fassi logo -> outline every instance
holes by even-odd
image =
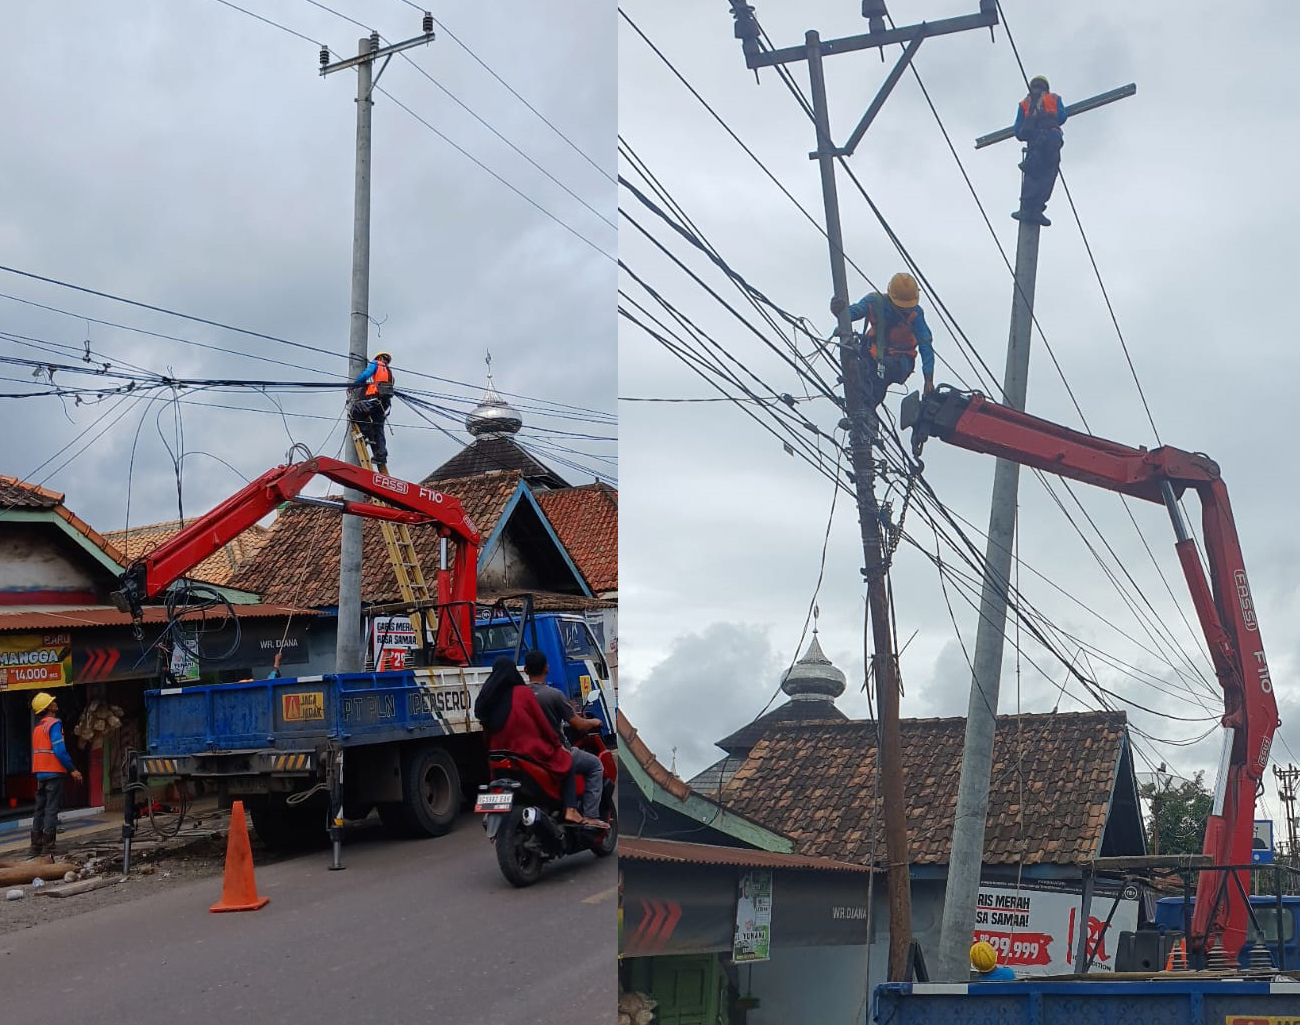
[[[375,485],[398,494],[406,494],[410,488],[407,482],[375,473],[374,478]]]
[[[1257,631],[1257,623],[1255,611],[1253,607],[1253,601],[1244,569],[1237,569],[1234,574],[1234,581],[1245,624],[1248,630]]]

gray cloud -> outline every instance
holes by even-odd
[[[6,122],[0,263],[345,354],[349,329],[355,115],[355,73],[318,77],[316,47],[214,2],[78,5],[75,13],[26,4],[5,13],[11,36],[40,42],[15,51],[0,70],[0,82],[24,98]],[[382,94],[374,109],[370,351],[393,350],[401,387],[439,391],[451,413],[436,431],[399,403],[394,415],[393,472],[418,478],[469,441],[459,421],[483,390],[485,351],[491,350],[498,389],[612,414],[614,391],[613,263],[480,169]],[[605,169],[612,172],[615,108],[612,6],[584,0],[556,19],[554,4],[515,10],[494,4],[437,14],[452,31]],[[0,273],[0,292],[68,310],[70,317],[0,298],[0,329],[77,347],[86,339],[112,359],[182,376],[343,381],[347,361],[131,308]],[[89,426],[108,406],[70,408],[70,424],[54,399],[0,401],[0,428],[7,439],[0,472],[41,480],[64,458],[36,468],[62,445],[107,429],[103,438],[47,480],[85,520],[104,530],[123,526],[129,485],[133,524],[176,516],[171,463],[153,420],[159,404],[127,402],[120,420]],[[271,399],[246,393],[187,395],[245,412],[182,404],[185,448],[213,453],[185,461],[185,512],[202,512],[284,457],[292,437],[327,455],[338,451],[341,392],[280,395],[284,419]],[[408,56],[607,218],[613,219],[614,187],[440,30],[436,42]],[[379,85],[531,198],[612,255],[616,233],[505,146],[399,56]],[[352,55],[361,30],[308,4],[240,4]],[[397,41],[419,33],[419,13],[401,5],[344,3],[334,5]],[[613,426],[524,412],[528,437],[548,445],[550,427],[613,438]],[[614,442],[559,439],[559,443],[588,453],[578,461],[615,477]],[[235,350],[230,355],[83,321],[81,314]],[[29,345],[0,339],[0,355],[54,359]],[[174,444],[173,409],[162,409],[163,434]],[[420,372],[467,383],[459,387],[421,378]],[[143,416],[133,469],[129,467],[132,440]],[[575,484],[591,475],[557,466]]]

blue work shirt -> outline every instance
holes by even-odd
[[[1003,981],[1014,981],[1016,978],[1015,972],[1010,968],[1005,966],[997,966],[987,972],[978,973],[978,977],[975,981],[980,982]]]
[[[910,326],[916,338],[924,377],[930,380],[933,376],[934,356],[932,344],[932,334],[925,320],[923,312],[919,306],[916,308],[916,316]],[[878,297],[886,304],[893,305],[886,296],[882,296],[878,293],[870,293],[848,307],[850,318],[855,321],[866,317],[872,298]],[[882,325],[876,325],[877,332],[882,333],[885,329]]]
[[[61,720],[56,719],[52,725],[49,732],[51,747],[55,755],[69,774],[76,769],[75,765],[66,747]],[[51,772],[39,772],[35,774],[38,780],[55,777],[62,774]]]
[[[354,387],[362,385],[369,381],[375,375],[377,368],[377,360],[371,360],[363,371],[358,376],[353,383]]]
[[[1022,105],[1017,104],[1014,126],[1014,134],[1016,138],[1025,141],[1022,132],[1025,116]],[[1065,123],[1068,116],[1065,104],[1058,94],[1049,94],[1055,96],[1057,107],[1057,128]]]

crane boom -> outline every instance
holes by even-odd
[[[111,596],[120,609],[139,619],[144,600],[158,596],[177,579],[275,509],[281,502],[295,500],[334,508],[340,512],[402,524],[430,524],[454,545],[454,569],[444,563],[438,573],[438,627],[435,654],[442,660],[465,666],[472,660],[473,619],[477,594],[477,567],[481,534],[456,498],[435,490],[323,456],[271,469],[129,566],[121,579],[121,588]],[[297,497],[309,481],[318,474],[388,504]]]
[[[901,425],[912,428],[912,449],[918,457],[927,437],[936,436],[945,442],[1166,506],[1178,537],[1175,546],[1224,698],[1225,753],[1216,787],[1214,809],[1207,822],[1203,850],[1218,865],[1248,865],[1251,857],[1255,803],[1278,722],[1276,701],[1228,495],[1217,464],[1205,455],[1164,446],[1152,450],[1130,447],[1073,430],[996,403],[977,393],[963,393],[944,386],[922,399],[915,392],[903,401]],[[1216,943],[1234,959],[1245,940],[1249,913],[1243,894],[1250,892],[1240,872],[1201,872],[1189,945],[1200,951]],[[1176,500],[1187,490],[1195,491],[1201,503],[1208,580]]]

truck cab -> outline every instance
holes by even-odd
[[[1252,949],[1261,942],[1270,950],[1274,966],[1293,970],[1300,966],[1300,894],[1282,895],[1280,911],[1277,895],[1253,895],[1249,898],[1251,909],[1259,927],[1252,921],[1248,926],[1247,938],[1239,954],[1238,963],[1242,968],[1250,966]],[[1185,931],[1184,904],[1182,897],[1166,897],[1157,901],[1155,923],[1159,929]],[[1279,923],[1283,960],[1279,955]],[[1187,907],[1195,908],[1194,898]]]
[[[522,622],[524,634],[522,651],[537,649],[544,653],[549,664],[548,683],[560,690],[579,708],[586,704],[588,714],[602,721],[602,733],[608,736],[614,732],[614,698],[608,665],[595,636],[585,619],[580,614],[540,613],[525,617],[496,616],[474,623],[474,663],[480,666],[489,666],[500,656],[515,657]]]

